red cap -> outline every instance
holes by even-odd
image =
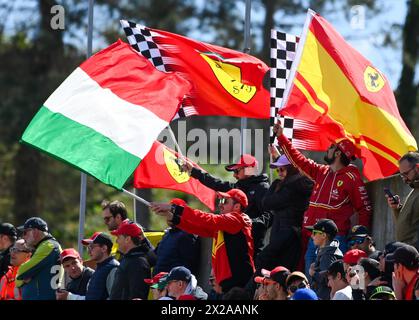
[[[357,249],[353,249],[348,251],[344,254],[343,261],[346,263],[350,265],[356,265],[361,258],[368,257],[366,253],[364,251]]]
[[[181,206],[187,206],[187,204],[185,200],[179,198],[175,198],[171,200],[170,203],[173,204]]]
[[[167,275],[169,273],[167,272],[161,272],[159,273],[152,278],[150,279],[144,279],[144,282],[150,285],[155,284],[157,284],[161,278]]]
[[[277,267],[270,271],[265,269],[261,269],[262,277],[259,276],[254,278],[255,283],[265,283],[267,278],[268,279],[274,281],[284,286],[287,278],[290,274],[290,271],[286,268],[282,266],[277,266]]]
[[[218,192],[219,196],[220,196],[223,198],[232,198],[236,201],[241,204],[243,208],[246,208],[248,205],[248,200],[246,194],[242,191],[238,189],[232,189],[225,193],[223,192]]]
[[[133,237],[138,237],[143,234],[143,231],[141,227],[134,223],[125,224],[121,224],[117,230],[111,232],[112,235],[116,236],[121,235],[125,235]]]
[[[239,160],[236,164],[232,164],[225,167],[226,170],[228,171],[232,171],[240,168],[249,167],[258,167],[258,162],[256,158],[249,154],[245,154],[241,156]]]
[[[73,258],[81,260],[80,254],[74,249],[72,248],[71,248],[63,250],[60,254],[60,262],[62,263],[64,259],[69,258]]]
[[[355,145],[348,139],[346,138],[342,138],[344,139],[337,139],[335,142],[336,146],[345,154],[348,159],[353,160],[355,159],[356,149]]]

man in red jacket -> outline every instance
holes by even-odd
[[[215,277],[215,281],[220,285],[224,293],[236,286],[240,287],[244,287],[254,272],[255,271],[253,259],[253,240],[251,234],[251,228],[252,224],[250,219],[247,215],[243,213],[249,203],[245,193],[238,189],[232,189],[225,193],[218,193],[222,197],[222,201],[219,207],[220,214],[207,213],[191,208],[186,205],[155,203],[151,203],[151,208],[156,214],[167,217],[168,222],[189,233],[196,234],[203,237],[213,237],[212,262]]]
[[[316,249],[305,227],[313,225],[320,219],[325,218],[333,220],[336,224],[339,231],[336,237],[340,244],[340,248],[343,253],[347,250],[346,237],[351,227],[351,217],[356,211],[359,216],[359,220],[357,224],[363,225],[369,228],[372,214],[372,209],[365,185],[356,166],[350,164],[351,160],[355,159],[356,148],[351,141],[347,139],[340,139],[331,144],[324,158],[328,165],[320,165],[302,155],[283,134],[283,129],[280,124],[274,125],[274,131],[278,137],[278,141],[283,151],[292,164],[308,177],[315,182],[308,209],[304,215],[302,233],[302,246],[303,252],[306,251],[305,258],[305,270],[307,276],[310,265],[316,258]]]

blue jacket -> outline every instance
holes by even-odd
[[[188,233],[178,228],[169,228],[166,232],[162,239],[155,250],[157,257],[157,261],[153,271],[153,276],[161,272],[169,272],[173,267],[180,266],[184,266],[191,270],[192,273],[197,272],[197,262],[199,262],[199,240],[197,236]]]
[[[110,257],[106,259],[102,262],[97,264],[96,269],[90,279],[86,293],[85,300],[106,300],[109,296],[106,285],[107,279],[109,274],[113,268],[118,267],[119,263],[114,257],[110,256]]]
[[[59,256],[62,250],[59,243],[51,236],[47,236],[38,243],[32,256],[31,259],[21,265],[16,278],[16,286],[22,288],[22,300],[56,300],[55,291],[58,287],[63,274],[63,270],[59,262]],[[26,279],[30,279],[30,281],[26,283],[22,281]]]

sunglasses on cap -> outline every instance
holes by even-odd
[[[16,253],[25,252],[29,253],[30,251],[30,250],[15,248],[17,247],[13,247],[10,249],[10,253]]]
[[[322,234],[325,232],[318,230],[312,230],[312,234],[314,235],[318,234]]]
[[[288,288],[291,293],[295,293],[298,289],[307,288],[307,285],[305,281],[302,282],[297,285],[292,285],[288,287],[290,288]]]
[[[348,245],[351,246],[355,245],[356,244],[360,244],[364,242],[366,240],[363,238],[355,238],[357,239],[352,239],[348,241]]]

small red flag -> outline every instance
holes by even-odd
[[[178,153],[174,151],[157,141],[155,141],[151,149],[145,158],[140,163],[134,173],[134,188],[160,188],[181,191],[195,196],[213,212],[215,209],[216,192],[200,183],[197,179],[192,178],[185,172],[181,172],[178,160]],[[196,164],[189,160],[196,168],[205,171]]]

